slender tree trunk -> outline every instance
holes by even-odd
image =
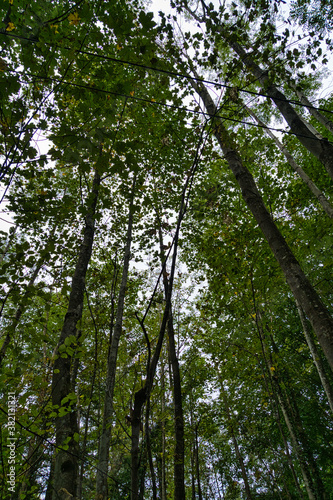
[[[289,450],[289,446],[287,441],[283,427],[282,427],[280,414],[281,408],[274,384],[271,376],[272,372],[269,367],[273,366],[270,361],[270,355],[268,351],[261,326],[259,322],[260,318],[260,314],[259,311],[256,311],[256,326],[261,347],[265,368],[262,368],[262,372],[264,380],[267,394],[272,394],[273,411],[275,409],[276,419],[285,448],[287,459],[294,481],[298,494],[300,499],[304,499],[303,493],[300,487],[296,472],[293,463]],[[253,295],[253,300],[255,304],[255,297]],[[288,425],[287,427],[289,432]]]
[[[230,434],[234,445],[236,456],[240,466],[241,470],[242,477],[244,482],[246,498],[249,500],[252,500],[252,496],[250,488],[247,474],[244,461],[241,453],[239,447],[237,439],[233,427],[232,419],[228,402],[226,392],[224,388],[223,382],[219,374],[220,387],[225,411],[230,428]],[[216,371],[218,374],[218,369],[216,366]]]
[[[184,468],[184,424],[182,403],[181,382],[179,366],[178,360],[176,354],[172,314],[171,311],[168,323],[168,331],[170,356],[173,374],[173,380],[174,384],[173,389],[174,409],[175,427],[175,439],[174,472],[174,500],[185,500]]]
[[[160,486],[161,494],[161,500],[167,500],[166,483],[166,446],[165,423],[165,377],[164,362],[162,358],[161,367],[161,382],[162,380],[161,387],[162,396],[161,405],[162,416],[161,423],[162,444],[161,469],[161,482]]]
[[[200,468],[199,453],[198,429],[198,424],[196,424],[195,429],[195,444],[194,448],[195,452],[195,457],[196,475],[198,491],[198,498],[199,500],[203,500],[201,484]]]
[[[283,145],[275,135],[269,129],[257,116],[251,109],[244,105],[244,106],[247,111],[257,122],[265,131],[269,137],[273,140],[285,157],[292,168],[299,176],[308,187],[311,192],[317,199],[328,216],[333,220],[333,209],[330,203],[327,199],[325,195],[323,194],[295,160],[288,150]]]
[[[307,97],[298,89],[296,84],[289,82],[290,87],[293,89],[302,104],[304,104],[307,108],[310,114],[330,132],[333,133],[333,123],[329,120],[317,109],[313,105]]]
[[[296,111],[282,92],[279,91],[275,85],[273,85],[267,71],[262,69],[242,47],[238,42],[232,41],[225,30],[222,26],[218,26],[217,31],[222,35],[229,45],[238,55],[245,66],[250,70],[262,87],[264,93],[272,99],[284,118],[288,124],[291,130],[296,136],[303,146],[319,160],[324,166],[330,177],[333,179],[333,146],[325,139],[320,140],[313,131],[313,127],[309,127],[305,121]]]
[[[192,392],[192,387],[190,390],[190,427],[193,433],[191,448],[191,492],[192,500],[196,500],[196,496],[195,475],[196,477],[195,470],[195,440],[194,423],[193,412],[193,408],[192,403],[193,405]]]
[[[286,400],[285,395],[283,392],[275,372],[275,368],[272,363],[271,357],[264,337],[262,329],[256,320],[258,334],[260,339],[263,354],[267,370],[270,378],[272,390],[277,400],[285,421],[291,440],[294,449],[299,463],[303,479],[309,500],[318,500],[315,494],[314,487],[310,472],[304,455],[304,451],[299,441],[293,419],[293,414],[290,410],[290,406]],[[258,312],[255,317],[261,316]]]
[[[160,356],[165,332],[169,318],[171,307],[171,301],[177,254],[179,233],[182,220],[184,216],[186,208],[185,197],[188,181],[186,181],[182,196],[178,217],[177,226],[173,243],[174,249],[167,290],[168,290],[166,301],[159,334],[153,356],[150,361],[150,344],[145,330],[143,320],[140,323],[145,335],[148,347],[149,361],[147,368],[147,375],[144,387],[135,394],[134,401],[134,405],[132,423],[132,446],[131,450],[132,464],[131,489],[132,489],[131,500],[138,500],[138,473],[139,463],[138,459],[139,453],[139,437],[142,408],[151,392],[156,371],[157,364]]]
[[[118,348],[122,330],[123,316],[125,297],[128,275],[132,238],[133,212],[133,202],[135,187],[135,182],[134,180],[128,219],[127,237],[124,256],[123,272],[119,292],[116,319],[109,352],[105,395],[102,432],[100,438],[98,465],[96,480],[96,500],[108,500],[108,485],[107,481],[108,475],[109,449],[110,449],[111,431],[113,411],[113,401],[117,361]]]
[[[146,440],[146,445],[149,464],[151,478],[152,484],[152,498],[153,500],[157,500],[157,495],[156,476],[154,467],[152,454],[151,447],[150,435],[149,422],[150,404],[149,399],[147,403],[146,416],[145,426]]]
[[[45,500],[52,500],[53,494],[53,483],[55,464],[55,459],[54,455],[51,459],[49,474],[47,484],[47,489],[45,495]]]
[[[182,403],[181,379],[178,360],[176,350],[172,311],[170,306],[168,325],[168,338],[169,354],[171,363],[173,378],[172,376],[173,388],[174,414],[175,438],[174,471],[174,500],[185,500],[184,457],[184,423]],[[159,237],[161,260],[162,269],[164,269],[165,259],[163,248],[163,239],[161,225],[159,223]],[[164,281],[164,285],[165,299],[167,299],[168,293],[168,286],[167,279],[165,276]]]
[[[82,315],[86,274],[92,251],[95,227],[94,221],[100,183],[100,175],[96,169],[93,182],[92,195],[92,200],[85,218],[85,226],[83,240],[74,273],[68,307],[58,345],[56,358],[54,364],[52,386],[52,403],[54,407],[62,410],[65,414],[59,413],[55,423],[56,427],[56,451],[53,490],[52,500],[64,500],[70,495],[75,498],[76,494],[78,475],[78,463],[79,453],[77,439],[78,431],[77,412],[71,403],[70,397],[64,404],[63,399],[68,397],[75,390],[71,383],[71,377],[73,357],[71,352],[76,342],[77,333],[76,326]]]
[[[31,293],[31,289],[42,267],[44,260],[40,260],[34,270],[27,286],[24,294],[22,298],[22,303],[18,305],[15,314],[12,324],[7,327],[7,333],[3,343],[0,350],[0,369],[4,358],[6,354],[7,349],[10,342],[20,321],[22,315],[25,309],[25,302]]]
[[[195,476],[195,446],[193,442],[193,446],[191,448],[191,492],[192,500],[195,500],[196,498]]]
[[[82,455],[85,456],[86,454],[88,434],[89,427],[90,413],[92,403],[93,399],[93,394],[95,390],[95,384],[98,362],[98,334],[97,328],[94,317],[91,310],[90,305],[88,294],[87,295],[87,299],[88,307],[90,311],[92,320],[94,325],[95,333],[94,363],[93,372],[90,384],[89,404],[87,408],[86,415],[84,433],[82,447]],[[85,466],[85,461],[82,461],[80,468],[79,479],[78,483],[77,496],[78,500],[82,500],[82,491],[84,474]]]
[[[320,379],[328,400],[330,408],[333,414],[333,389],[327,376],[326,375],[319,351],[318,350],[312,337],[312,334],[304,314],[300,306],[297,301],[296,303],[303,328],[304,334],[315,365],[317,369]]]
[[[311,472],[313,480],[315,493],[318,500],[326,500],[326,493],[317,464],[311,449],[307,434],[304,429],[301,417],[299,411],[297,402],[294,393],[292,389],[289,389],[290,395],[288,393],[285,398],[290,409],[290,413],[292,416],[295,423],[295,427],[297,431],[298,439],[301,444],[304,451],[304,456]]]
[[[234,33],[231,37],[227,28],[220,24],[214,21],[212,17],[208,18],[206,14],[209,10],[203,1],[200,2],[204,8],[204,16],[199,16],[193,12],[185,5],[185,8],[198,22],[213,25],[215,30],[237,54],[242,62],[255,77],[263,89],[264,94],[272,99],[291,129],[303,146],[317,158],[323,164],[331,178],[333,179],[333,146],[325,139],[320,140],[313,132],[313,127],[308,125],[292,106],[287,98],[277,88],[272,82],[267,70],[262,69],[235,39]]]
[[[204,103],[208,113],[212,117],[214,134],[219,143],[230,169],[233,173],[241,189],[243,197],[264,235],[284,274],[286,280],[296,300],[298,300],[302,308],[308,317],[317,336],[319,342],[332,369],[333,369],[333,320],[326,308],[321,301],[317,293],[305,275],[301,267],[270,215],[258,190],[252,175],[244,165],[228,132],[220,119],[216,117],[218,111],[208,91],[201,83],[191,80],[192,85]]]

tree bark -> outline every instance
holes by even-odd
[[[107,371],[105,395],[103,419],[102,432],[100,437],[100,441],[97,473],[96,478],[96,500],[108,500],[108,482],[107,484],[108,473],[109,451],[110,447],[112,419],[113,413],[113,401],[117,362],[118,347],[122,331],[123,315],[126,289],[127,283],[132,239],[133,211],[133,202],[135,187],[135,182],[134,180],[128,219],[127,237],[124,255],[124,260],[122,276],[119,292],[115,326],[114,326],[108,358],[108,366]]]
[[[166,443],[165,420],[165,378],[164,361],[162,355],[161,370],[161,410],[162,414],[161,425],[162,450],[161,457],[161,482],[160,484],[161,500],[167,500],[166,475]]]
[[[235,39],[225,27],[214,22],[212,18],[206,17],[207,7],[203,1],[200,1],[204,8],[204,16],[198,16],[186,6],[186,10],[198,21],[214,27],[211,31],[215,29],[240,58],[241,61],[255,77],[262,87],[264,94],[272,99],[291,129],[292,133],[296,136],[303,146],[319,160],[323,164],[331,179],[333,179],[333,144],[329,143],[326,139],[320,139],[312,132],[313,128],[307,126],[305,121],[292,106],[287,98],[278,89],[272,82],[268,75],[268,71],[262,69]]]
[[[82,316],[86,273],[91,256],[95,229],[95,215],[100,183],[100,175],[96,169],[94,177],[92,191],[92,200],[85,218],[85,226],[83,240],[77,261],[73,277],[68,307],[57,349],[57,356],[54,363],[52,386],[52,403],[57,410],[61,409],[67,413],[58,415],[55,422],[56,430],[56,452],[52,500],[62,500],[71,495],[75,498],[78,478],[78,444],[75,438],[78,432],[77,412],[69,399],[63,402],[74,390],[71,381],[71,377],[73,357],[71,350],[75,344],[77,335],[76,325]]]
[[[270,354],[263,335],[262,329],[257,321],[256,321],[258,334],[260,339],[263,355],[267,371],[269,374],[272,390],[280,408],[291,439],[292,446],[295,451],[301,471],[306,490],[309,500],[317,500],[315,494],[314,487],[309,469],[304,456],[304,452],[298,440],[296,431],[293,420],[293,415],[290,411],[290,407],[287,403],[275,372],[275,368],[272,363]],[[298,486],[298,481],[296,483]]]
[[[317,369],[320,379],[328,400],[330,408],[333,414],[333,389],[327,376],[326,375],[319,351],[318,350],[312,337],[312,335],[306,319],[300,305],[296,302],[304,333],[305,337],[315,365]]]
[[[236,435],[234,431],[233,426],[232,419],[228,402],[225,389],[224,388],[223,382],[219,374],[218,374],[218,378],[219,378],[222,397],[225,413],[230,427],[229,431],[232,439],[235,450],[236,456],[240,466],[242,478],[243,478],[245,489],[245,493],[247,500],[252,500],[252,496],[249,484],[247,473],[242,455],[240,451]],[[216,372],[218,373],[218,367],[216,367]]]
[[[198,431],[198,424],[196,424],[195,429],[195,447],[194,445],[195,455],[196,475],[198,491],[198,498],[199,500],[203,500],[201,484],[200,467],[199,456],[199,452]]]
[[[252,175],[243,163],[229,134],[222,122],[217,116],[218,111],[209,93],[202,83],[191,80],[192,85],[204,103],[208,113],[212,117],[214,134],[228,163],[230,169],[233,173],[241,189],[242,195],[248,207],[251,211],[283,272],[286,280],[295,298],[300,304],[310,321],[325,355],[333,370],[333,319],[321,301],[317,293],[307,278],[297,260],[270,215],[258,190]]]
[[[311,192],[315,196],[327,215],[333,220],[333,209],[331,205],[324,194],[323,194],[295,160],[288,150],[283,145],[279,140],[259,118],[251,109],[244,105],[244,106],[247,111],[257,122],[265,131],[269,137],[273,140],[285,157],[292,168],[298,175],[308,187]]]
[[[307,97],[298,89],[296,84],[289,82],[290,87],[292,88],[300,101],[300,102],[306,106],[310,114],[330,132],[333,134],[333,123],[329,120],[317,109],[313,105]]]
[[[175,442],[174,463],[174,500],[185,500],[184,457],[184,421],[182,403],[181,378],[176,350],[172,310],[170,305],[168,324],[167,328],[169,341],[168,345],[173,377],[172,376],[173,388],[174,414]],[[159,223],[159,237],[161,261],[162,269],[164,269],[165,261],[165,257],[163,249],[163,239],[161,225]],[[168,282],[165,274],[164,285],[165,300],[167,299],[168,293]]]
[[[132,489],[131,496],[131,500],[138,500],[138,488],[139,450],[139,438],[141,418],[142,408],[150,394],[152,388],[157,366],[161,351],[164,337],[171,309],[171,301],[177,254],[179,233],[182,220],[186,210],[185,196],[188,183],[187,179],[184,187],[178,216],[177,227],[175,233],[173,245],[174,249],[167,290],[166,302],[156,346],[152,357],[150,361],[150,346],[144,326],[143,321],[140,322],[147,340],[149,356],[149,360],[147,368],[147,375],[144,387],[137,391],[134,398],[134,405],[132,423],[132,445],[131,449],[132,465],[131,487]]]

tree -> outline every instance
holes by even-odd
[[[318,2],[299,2],[290,8],[294,14],[280,30],[277,20],[287,16],[285,3],[241,0],[218,8],[204,2],[171,2],[172,14],[149,12],[142,2],[30,2],[14,1],[1,6],[0,103],[1,169],[4,212],[11,211],[14,230],[1,232],[0,283],[2,422],[1,498],[64,498],[163,499],[326,498],[332,493],[331,423],[332,351],[332,264],[331,243],[332,194],[331,98],[317,100],[320,79],[310,72],[327,58],[320,44],[330,24],[327,14],[318,12]],[[9,462],[14,451],[7,447],[10,394],[16,393],[15,466]],[[320,29],[309,38],[295,39],[294,28],[306,37],[316,24]]]

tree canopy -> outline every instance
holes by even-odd
[[[43,499],[48,500],[145,500],[330,499],[333,495],[332,423],[333,405],[333,255],[332,251],[333,105],[330,81],[332,6],[324,0],[296,0],[289,5],[282,0],[213,2],[198,0],[173,0],[157,8],[140,0],[102,1],[76,0],[7,1],[0,6],[0,179],[1,185],[0,276],[1,500]]]

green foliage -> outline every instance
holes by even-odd
[[[268,245],[247,208],[237,184],[212,137],[208,116],[203,119],[187,78],[187,63],[178,64],[183,49],[193,54],[193,61],[218,94],[220,113],[272,216],[329,310],[332,312],[332,249],[331,222],[263,130],[253,126],[242,105],[246,101],[271,128],[283,127],[281,118],[216,29],[218,19],[228,30],[230,40],[240,43],[285,91],[288,98],[295,99],[287,83],[292,77],[310,96],[319,85],[314,75],[306,75],[307,65],[324,56],[319,45],[292,46],[294,25],[277,30],[275,20],[281,2],[238,1],[215,12],[213,4],[206,6],[206,29],[187,28],[181,49],[170,18],[161,12],[158,20],[138,2],[13,1],[1,4],[0,105],[0,178],[6,193],[6,210],[13,212],[14,231],[1,231],[1,340],[2,434],[1,499],[9,498],[6,482],[8,467],[6,394],[16,392],[17,496],[37,499],[47,491],[54,449],[55,423],[75,410],[80,418],[80,431],[65,439],[65,450],[75,441],[80,449],[81,498],[94,498],[98,447],[101,431],[109,348],[115,322],[133,180],[136,179],[133,207],[133,240],[130,271],[126,289],[123,328],[118,353],[109,472],[109,498],[131,498],[130,423],[135,394],[145,383],[148,358],[147,339],[137,319],[144,318],[151,353],[155,348],[165,304],[161,280],[159,229],[165,241],[164,251],[172,256],[176,221],[186,183],[191,185],[186,216],[181,228],[181,263],[176,273],[172,305],[182,383],[185,430],[185,480],[187,497],[198,496],[199,482],[203,498],[245,499],[240,454],[254,498],[300,498],[293,472],[304,494],[305,488],[298,457],[280,408],[279,394],[288,405],[308,462],[314,457],[328,495],[332,492],[331,417],[326,398],[305,341],[293,299]],[[156,374],[148,416],[143,415],[143,430],[140,436],[143,498],[152,498],[152,477],[148,465],[146,421],[158,492],[161,497],[163,471],[168,498],[174,494],[173,477],[174,432],[171,370],[166,339]],[[85,280],[85,294],[82,317],[76,326],[76,333],[59,344],[78,256],[93,199],[92,186],[96,168],[102,179],[95,221],[96,231],[93,252]],[[300,146],[297,137],[284,134],[284,144],[329,199],[333,184],[320,163]],[[300,23],[324,33],[330,26],[329,4],[316,2],[299,2],[292,7]],[[72,386],[59,405],[52,406],[52,371],[58,355],[71,365]],[[332,99],[320,103],[330,117]],[[332,378],[326,360],[322,361],[332,384]],[[163,276],[170,274],[170,258]]]

